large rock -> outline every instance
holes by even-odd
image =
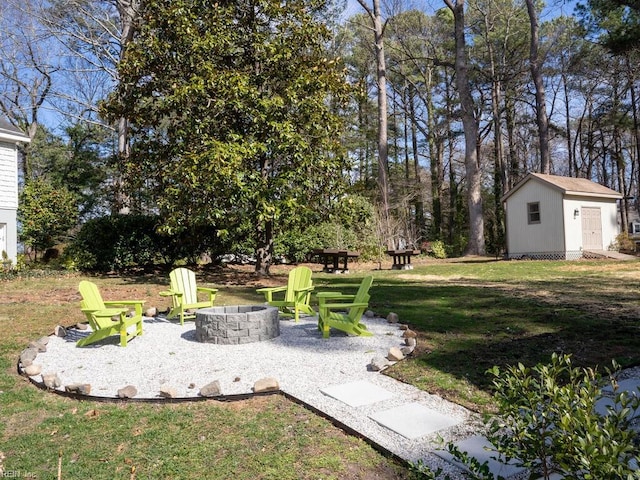
[[[274,378],[264,378],[255,382],[253,389],[254,393],[261,393],[273,391],[277,391],[280,389],[278,381]]]
[[[38,354],[38,350],[34,348],[28,348],[24,350],[23,350],[20,355],[20,362],[24,368],[25,367],[32,365],[34,361]]]
[[[221,390],[220,381],[216,380],[204,386],[199,390],[199,395],[203,397],[213,397],[221,395]]]
[[[377,356],[372,359],[370,364],[369,365],[370,370],[375,371],[379,371],[383,370],[389,366],[391,364],[388,359],[381,356]]]
[[[65,386],[65,391],[69,393],[85,395],[89,395],[91,391],[91,385],[89,384],[75,383],[74,384],[70,384]]]
[[[404,359],[404,355],[401,350],[397,347],[393,347],[389,349],[389,351],[387,357],[388,360],[394,362],[399,361]]]
[[[415,346],[412,347],[408,346],[404,346],[400,348],[400,349],[402,353],[405,357],[413,353]]]
[[[46,344],[43,344],[38,341],[32,341],[28,343],[28,348],[32,348],[36,350],[40,353],[46,352],[47,350]]]
[[[60,325],[56,325],[56,326],[54,329],[54,334],[58,337],[66,337],[67,333],[65,327],[64,327]]]
[[[164,398],[177,398],[178,394],[177,389],[169,385],[162,385],[160,389],[160,396]]]
[[[117,394],[118,398],[126,399],[135,397],[138,393],[136,387],[132,385],[128,385],[120,389],[118,389]]]
[[[49,389],[54,389],[59,388],[62,384],[60,379],[57,373],[45,373],[47,374],[42,374],[42,379],[45,386]]]
[[[391,312],[387,315],[387,319],[388,323],[393,324],[395,324],[399,322],[399,317],[396,312]]]
[[[405,338],[415,338],[417,337],[417,333],[409,329],[408,329],[404,331],[403,336]]]
[[[42,371],[42,365],[32,364],[23,369],[24,374],[28,376],[34,376],[39,375]]]

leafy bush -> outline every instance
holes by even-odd
[[[334,248],[360,251],[360,259],[366,261],[376,259],[381,256],[381,249],[378,244],[373,228],[374,209],[370,202],[365,197],[358,195],[347,195],[339,201],[326,221],[308,224],[289,229],[277,236],[275,240],[275,257],[285,257],[288,261],[297,262],[304,261],[312,250],[322,248]]]
[[[159,237],[156,232],[157,218],[151,216],[135,215],[114,215],[92,219],[86,222],[75,236],[65,252],[66,257],[71,259],[76,267],[82,270],[110,271],[121,270],[127,267],[150,264],[157,258],[159,241]]]
[[[640,409],[640,397],[618,392],[614,374],[609,370],[606,379],[593,369],[572,367],[569,355],[552,354],[551,364],[541,364],[528,368],[521,364],[509,367],[504,371],[494,366],[489,372],[494,378],[495,396],[500,415],[489,420],[487,438],[495,447],[495,451],[502,459],[512,459],[515,464],[533,471],[531,478],[549,479],[554,474],[560,474],[562,478],[591,480],[602,479],[624,479],[639,478],[632,466],[640,461],[635,443],[638,435],[632,428],[634,420],[632,413]],[[487,462],[483,463],[461,451],[454,444],[448,444],[448,451],[470,468],[474,479],[493,480],[495,476],[489,471]],[[417,464],[412,467],[423,479],[435,479],[440,472],[431,470],[423,464]],[[596,411],[596,404],[605,398],[604,392],[608,386],[611,393],[606,414]]]
[[[573,367],[569,356],[554,354],[549,365],[539,364],[530,369],[521,364],[507,368],[506,373],[495,367],[489,371],[494,377],[495,397],[501,414],[490,423],[490,434],[488,438],[496,447],[497,451],[507,458],[512,458],[547,479],[555,472],[560,473],[564,478],[585,479],[618,479],[635,478],[631,464],[640,460],[634,442],[637,435],[631,427],[632,417],[630,413],[640,408],[640,399],[636,396],[630,398],[625,392],[619,393],[609,400],[612,405],[604,416],[596,411],[596,403],[604,398],[603,389],[609,386],[616,393],[616,383],[611,373],[604,379],[595,369],[587,368],[581,369]]]
[[[178,234],[171,235],[159,233],[160,217],[148,215],[114,215],[92,219],[86,222],[65,251],[65,265],[72,269],[104,271],[116,271],[131,267],[142,267],[152,265],[162,261],[168,264],[173,264],[185,258],[189,263],[196,263],[200,255],[205,252],[215,257],[225,249],[213,226],[190,226]]]
[[[433,241],[430,245],[431,253],[435,258],[442,259],[447,258],[447,253],[446,248],[444,242],[443,242],[439,240],[435,241]]]
[[[628,232],[623,232],[618,234],[614,243],[609,246],[609,250],[633,252],[637,249],[634,241],[629,236]]]
[[[36,257],[38,252],[41,252],[53,246],[66,235],[69,230],[76,225],[78,214],[75,195],[63,187],[55,187],[44,180],[36,179],[26,183],[20,197],[18,212],[18,218],[20,222],[20,238],[26,246],[32,248]]]

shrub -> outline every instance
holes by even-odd
[[[86,222],[75,236],[65,252],[67,258],[71,260],[76,267],[82,270],[110,271],[115,270],[121,270],[127,267],[151,264],[157,258],[160,241],[159,236],[156,232],[157,218],[152,216],[136,215],[114,215],[92,219]]]
[[[442,259],[447,258],[447,254],[446,249],[444,242],[440,241],[441,240],[438,240],[431,242],[430,247],[431,253],[435,258]]]
[[[305,261],[310,251],[319,246],[319,240],[317,234],[317,230],[313,228],[309,228],[302,230],[289,230],[279,235],[274,242],[274,256],[278,259],[284,260],[292,263],[296,263]]]
[[[489,439],[505,457],[517,459],[524,466],[530,468],[547,480],[554,471],[566,478],[585,479],[615,479],[632,478],[633,472],[631,464],[639,459],[634,442],[636,434],[631,427],[630,407],[633,411],[640,406],[640,399],[636,397],[630,398],[623,392],[611,399],[612,406],[604,416],[596,411],[596,403],[603,399],[603,388],[610,386],[615,393],[616,384],[610,371],[606,379],[593,369],[572,367],[570,356],[554,354],[549,365],[539,364],[530,369],[521,364],[510,367],[504,373],[496,366],[489,373],[494,376],[495,395],[500,413],[491,423]]]
[[[633,252],[636,248],[635,242],[630,238],[628,232],[623,232],[618,234],[615,241],[609,248],[610,250],[621,251],[629,251]]]
[[[18,218],[20,222],[20,238],[25,245],[33,250],[35,259],[38,253],[54,246],[56,242],[62,239],[71,228],[75,226],[78,215],[76,204],[76,196],[63,187],[55,186],[41,179],[36,179],[26,183],[20,197],[18,212]]]
[[[590,480],[603,479],[624,479],[639,478],[633,467],[640,459],[637,453],[637,434],[631,426],[635,420],[631,414],[640,408],[640,397],[618,392],[614,376],[610,370],[606,378],[593,369],[572,367],[570,356],[553,354],[550,364],[541,364],[528,368],[521,364],[509,367],[504,371],[494,366],[489,372],[494,378],[495,394],[499,415],[489,420],[487,438],[495,447],[495,451],[502,459],[512,459],[514,463],[532,471],[531,478],[549,479],[554,473],[564,478]],[[458,460],[467,465],[474,479],[491,480],[495,478],[488,468],[487,462],[482,464],[450,443],[448,449]],[[439,478],[440,471],[434,472],[422,463],[413,465],[413,470],[422,478],[431,479]],[[597,413],[596,404],[605,397],[603,391],[607,386],[611,391],[606,414]]]

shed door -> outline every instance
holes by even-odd
[[[581,207],[582,229],[582,239],[583,249],[601,250],[603,249],[602,234],[601,211],[599,207]]]

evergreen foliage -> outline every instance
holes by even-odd
[[[205,253],[214,257],[223,253],[230,246],[222,242],[215,234],[215,228],[207,225],[191,225],[189,229],[174,235],[159,232],[159,227],[162,223],[162,219],[154,215],[131,215],[112,215],[90,219],[84,224],[65,251],[65,255],[71,259],[77,268],[87,271],[120,271],[130,268],[147,267],[163,263],[169,266],[182,261],[195,264],[201,255]]]
[[[64,239],[69,230],[76,225],[78,215],[76,208],[76,197],[64,187],[55,186],[43,179],[37,179],[28,181],[22,191],[19,198],[18,219],[20,223],[20,238],[24,245],[32,250],[36,259],[38,253],[52,247]]]
[[[128,179],[133,188],[143,185],[153,191],[169,233],[182,232],[192,223],[220,225],[218,235],[225,236],[232,227],[247,219],[252,226],[258,260],[257,271],[267,272],[273,253],[273,241],[283,222],[302,225],[327,211],[332,196],[340,194],[344,171],[348,164],[340,146],[341,122],[337,112],[347,88],[339,62],[331,58],[325,48],[330,33],[318,18],[327,3],[319,0],[274,2],[265,0],[227,1],[212,3],[202,0],[153,0],[144,3],[141,13],[142,26],[126,50],[119,66],[121,81],[116,92],[104,105],[104,111],[112,118],[123,116],[131,120],[134,143],[127,171]]]

